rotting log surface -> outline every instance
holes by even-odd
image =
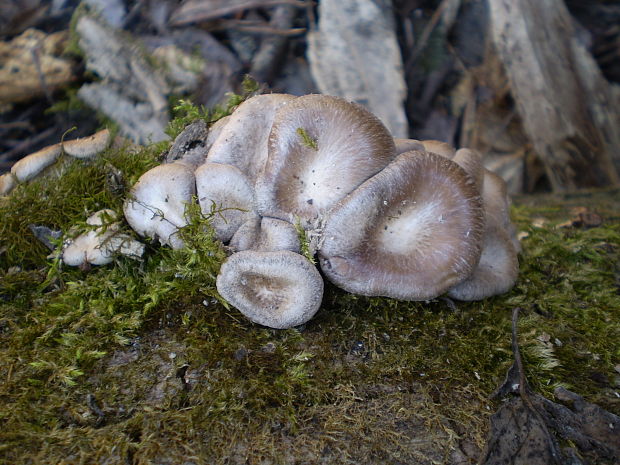
[[[562,0],[490,0],[493,38],[506,70],[525,129],[535,148],[541,157],[554,190],[566,190],[583,187],[617,185],[620,181],[620,112],[620,92],[606,81],[593,59],[579,39],[572,19]]]

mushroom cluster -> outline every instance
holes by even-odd
[[[126,220],[140,234],[175,248],[185,246],[177,231],[188,223],[184,206],[197,197],[202,213],[217,212],[211,221],[217,236],[232,252],[217,276],[217,289],[224,298],[254,322],[274,328],[287,328],[307,322],[320,308],[323,291],[323,276],[342,289],[357,294],[411,300],[428,300],[445,293],[459,300],[477,300],[510,290],[518,275],[517,244],[513,239],[505,184],[500,178],[484,168],[479,153],[466,149],[457,150],[436,141],[394,140],[382,123],[362,106],[328,95],[259,95],[245,101],[229,116],[208,129],[202,121],[193,124],[175,140],[165,163],[142,175],[124,206]],[[309,257],[317,255],[322,275]],[[311,253],[302,254],[302,246]]]

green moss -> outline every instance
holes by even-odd
[[[187,100],[179,100],[177,104],[173,106],[173,118],[166,129],[165,133],[173,139],[176,138],[187,125],[197,120],[201,119],[210,124],[211,124],[226,116],[231,114],[237,106],[247,99],[256,94],[259,88],[258,83],[249,76],[246,75],[242,83],[242,90],[241,94],[230,93],[226,94],[228,98],[225,104],[216,106],[212,108],[207,108],[203,106],[198,106]]]
[[[590,229],[556,228],[554,224],[566,220],[571,204],[605,205],[605,194],[559,201],[546,198],[544,207],[528,206],[524,199],[513,211],[520,229],[529,233],[523,241],[520,280],[510,293],[479,302],[453,303],[440,299],[427,303],[355,296],[327,285],[323,305],[317,316],[303,327],[281,331],[255,326],[223,302],[215,290],[215,278],[226,251],[215,239],[208,218],[196,204],[188,208],[189,225],[180,232],[188,247],[177,251],[149,246],[142,262],[120,257],[112,264],[86,271],[61,267],[45,258],[48,253],[30,234],[29,223],[66,230],[100,208],[120,209],[128,188],[146,170],[158,162],[163,144],[138,153],[113,149],[95,161],[64,161],[59,168],[64,174],[58,181],[51,176],[22,186],[0,202],[0,339],[0,463],[180,463],[196,456],[195,463],[315,463],[318,456],[325,463],[445,463],[458,438],[467,438],[479,447],[485,442],[487,417],[497,407],[487,398],[501,382],[513,359],[510,349],[510,312],[516,305],[523,309],[519,323],[520,341],[528,377],[533,387],[549,396],[554,386],[562,384],[618,414],[614,367],[619,361],[620,220],[612,207],[602,209],[603,226]],[[536,216],[549,219],[541,228],[531,225]]]
[[[307,131],[303,128],[300,127],[296,129],[296,132],[300,137],[302,141],[303,145],[316,151],[318,148],[317,140],[316,140],[309,135]]]
[[[162,146],[158,145],[136,153],[126,150],[110,149],[93,161],[64,158],[49,170],[48,175],[18,186],[11,195],[0,199],[0,267],[6,269],[12,266],[19,266],[27,269],[44,265],[49,252],[35,237],[30,229],[30,225],[40,225],[67,232],[70,227],[79,222],[84,222],[87,215],[103,208],[110,208],[121,213],[123,200],[128,190],[143,172],[156,165]],[[55,178],[61,172],[61,180]]]

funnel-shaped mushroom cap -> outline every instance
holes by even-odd
[[[517,254],[506,231],[498,227],[486,228],[484,236],[482,254],[479,262],[471,276],[448,291],[448,295],[455,299],[468,301],[481,299],[506,292],[512,288],[518,276],[518,263]]]
[[[61,146],[59,143],[44,148],[21,159],[14,164],[11,169],[11,173],[16,177],[19,182],[25,182],[34,178],[46,168],[52,165],[57,159],[61,152]]]
[[[111,140],[111,135],[109,129],[104,129],[90,136],[62,142],[62,147],[65,153],[76,158],[88,158],[93,157],[107,148]]]
[[[340,98],[323,95],[304,95],[278,109],[269,140],[269,157],[256,186],[256,200],[259,214],[282,219],[294,223],[298,217],[305,229],[313,229],[321,217],[340,200],[362,183],[385,167],[395,157],[395,147],[392,137],[380,121],[363,107]]]
[[[195,173],[198,199],[203,214],[215,213],[210,221],[216,232],[217,238],[223,242],[229,241],[238,228],[253,215],[253,202],[254,190],[250,182],[239,169],[231,165],[206,162],[197,169]]]
[[[399,154],[413,150],[424,151],[426,150],[424,146],[421,141],[414,139],[409,139],[395,138],[394,141],[396,149],[396,154]]]
[[[308,321],[319,309],[322,299],[324,285],[320,274],[314,265],[301,255],[288,251],[265,252],[248,250],[236,253],[229,257],[223,265],[217,278],[217,288],[219,293],[251,321],[269,327],[282,329],[300,325]]]
[[[244,102],[231,114],[230,118],[211,147],[207,158],[208,162],[227,164],[235,166],[240,169],[243,174],[254,183],[258,174],[262,169],[267,158],[267,143],[273,119],[277,109],[296,97],[286,94],[266,94],[253,97]]]
[[[177,163],[172,163],[157,166],[143,174],[133,188],[124,206],[124,214],[130,226],[141,236],[154,238],[164,245],[169,245],[175,249],[182,248],[184,244],[178,236],[178,229],[188,224],[185,216],[185,204],[192,202],[192,197],[195,193],[195,181],[193,169],[183,164]]]
[[[431,152],[442,156],[446,158],[452,159],[455,153],[454,147],[448,143],[436,140],[424,140],[419,142],[421,142],[427,152]]]
[[[412,151],[400,155],[389,166],[362,185],[335,207],[327,217],[319,256],[321,267],[328,279],[347,291],[364,295],[377,295],[409,300],[423,300],[436,297],[463,280],[473,271],[480,257],[481,239],[484,223],[481,199],[470,177],[456,163],[433,153]]]
[[[249,250],[275,251],[282,250],[288,250],[296,253],[300,253],[300,243],[296,227],[285,221],[273,218],[265,217],[257,217],[251,219],[243,224],[234,235],[230,242],[229,246],[236,251]]]

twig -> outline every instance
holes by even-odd
[[[530,396],[524,371],[523,364],[518,343],[517,326],[520,307],[513,308],[512,319],[512,348],[519,377],[519,394],[524,404],[530,412],[539,422],[542,430],[546,437],[548,446],[552,457],[557,465],[562,465],[560,452],[559,452],[555,441],[548,428],[545,420],[533,404]]]
[[[1,154],[0,155],[0,162],[4,162],[10,160],[22,152],[27,152],[29,148],[44,140],[48,137],[55,133],[57,129],[56,127],[52,127],[31,137],[19,144],[13,148]]]
[[[170,21],[172,25],[185,25],[191,23],[214,19],[240,11],[255,8],[267,7],[283,5],[289,5],[298,8],[306,8],[310,2],[299,0],[254,0],[232,5],[213,8],[206,8],[199,4],[194,7],[179,8],[172,17]]]

